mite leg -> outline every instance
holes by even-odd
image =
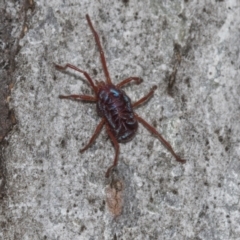
[[[151,97],[153,96],[154,92],[157,88],[157,86],[153,86],[149,93],[145,96],[141,98],[141,99],[134,103],[132,105],[133,108],[137,107],[145,102]]]
[[[101,45],[101,44],[98,34],[95,30],[90,19],[89,15],[87,13],[86,18],[88,23],[91,29],[91,31],[92,31],[97,45],[100,53],[100,57],[102,65],[106,79],[107,83],[110,84],[112,83],[111,80],[108,70],[105,57],[103,49]]]
[[[85,95],[69,95],[67,96],[63,95],[59,95],[59,98],[62,99],[67,99],[79,101],[84,101],[95,102],[97,101],[96,97]]]
[[[80,153],[82,153],[91,146],[91,145],[95,140],[96,138],[99,134],[105,122],[105,121],[104,117],[97,126],[96,130],[95,130],[93,135],[86,146],[80,150]]]
[[[56,69],[61,70],[59,71],[64,71],[68,68],[70,68],[83,74],[84,74],[84,75],[87,79],[92,87],[96,95],[97,91],[96,86],[94,84],[91,78],[88,73],[70,64],[66,64],[65,66],[62,66],[55,64]]]
[[[107,131],[107,132],[115,148],[115,156],[114,160],[113,165],[109,167],[105,175],[106,178],[108,178],[111,171],[115,166],[117,166],[118,161],[119,149],[119,145],[116,139],[112,133],[109,128],[109,126],[106,127]]]
[[[132,81],[136,81],[134,82],[138,85],[144,80],[142,78],[136,77],[130,77],[122,81],[118,84],[116,85],[119,89],[120,88]]]
[[[135,113],[135,116],[138,121],[147,129],[153,134],[157,136],[165,148],[168,149],[169,153],[170,151],[171,153],[175,158],[178,162],[184,163],[187,161],[185,160],[180,158],[174,151],[171,146],[160,134],[160,132],[159,134],[155,128],[154,128],[143,119]]]

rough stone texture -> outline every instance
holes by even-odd
[[[240,158],[240,97],[240,60],[239,53],[240,25],[240,7],[238,1],[115,1],[113,5],[105,1],[40,1],[36,3],[34,16],[29,24],[29,29],[20,42],[21,49],[17,58],[18,70],[11,104],[15,111],[18,124],[8,138],[9,143],[5,150],[7,197],[2,201],[0,219],[1,223],[0,238],[5,239],[195,239],[239,239],[240,233]],[[69,62],[87,71],[95,80],[104,79],[97,49],[91,32],[85,18],[86,12],[90,15],[94,25],[100,36],[104,47],[110,73],[115,83],[129,76],[141,76],[145,81],[140,85],[130,85],[124,88],[133,101],[146,94],[153,85],[158,85],[155,95],[148,103],[136,111],[157,128],[179,154],[188,161],[185,165],[179,164],[161,144],[142,127],[131,142],[121,145],[118,173],[123,184],[123,200],[122,214],[117,217],[112,216],[106,205],[106,193],[109,183],[103,175],[113,160],[114,149],[104,130],[93,146],[81,155],[78,150],[86,144],[99,121],[94,104],[60,100],[58,94],[82,93],[91,94],[91,89],[82,75],[72,71],[62,73],[55,70],[53,66],[54,62],[62,64]]]

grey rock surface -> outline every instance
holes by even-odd
[[[1,204],[1,223],[0,238],[5,239],[182,239],[223,239],[240,239],[240,136],[240,79],[240,58],[239,54],[240,24],[240,4],[236,1],[127,1],[116,1],[112,3],[105,1],[45,1],[40,0],[36,3],[35,11],[27,32],[20,42],[21,49],[17,57],[18,67],[11,105],[15,111],[18,124],[8,137],[9,144],[5,149],[7,176],[7,196]],[[82,154],[78,152],[88,141],[100,119],[97,114],[95,104],[69,101],[59,99],[58,94],[93,94],[84,76],[74,71],[60,72],[55,69],[53,63],[63,64],[70,63],[87,71],[95,80],[105,80],[99,58],[99,53],[92,34],[85,18],[87,12],[90,16],[102,42],[112,80],[116,83],[130,76],[141,76],[145,81],[140,85],[130,84],[124,89],[134,102],[147,93],[154,84],[158,86],[153,99],[135,111],[156,128],[172,145],[176,152],[188,161],[183,165],[178,163],[156,138],[140,125],[137,136],[130,142],[120,145],[119,164],[117,170],[123,186],[122,193],[117,197],[122,198],[122,213],[115,218],[109,209],[105,194],[110,182],[104,178],[106,170],[112,163],[115,151],[104,129],[92,147]]]

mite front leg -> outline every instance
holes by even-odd
[[[107,66],[104,52],[100,41],[98,33],[96,32],[93,26],[90,18],[88,14],[87,13],[86,18],[88,23],[92,31],[97,45],[100,53],[100,57],[103,69],[106,79],[106,80],[108,84],[112,84],[111,77],[110,79],[110,74],[109,74]]]
[[[119,89],[120,88],[132,81],[136,81],[134,82],[138,85],[143,82],[143,79],[138,77],[130,77],[126,79],[125,79],[118,84],[116,85]]]
[[[114,146],[115,150],[115,156],[114,160],[113,165],[109,167],[105,175],[106,178],[108,178],[110,173],[114,167],[116,167],[118,163],[119,147],[119,145],[116,139],[112,133],[108,125],[106,126],[107,132]]]
[[[131,105],[133,106],[131,107],[135,108],[144,103],[148,100],[153,96],[154,92],[157,88],[157,86],[153,86],[149,93],[145,96],[141,98],[141,99]]]
[[[180,158],[174,151],[171,146],[160,134],[160,132],[159,134],[155,128],[154,128],[143,119],[135,113],[135,116],[138,121],[148,130],[153,134],[157,136],[165,148],[168,149],[169,153],[170,151],[171,153],[175,158],[178,162],[184,163],[187,161],[185,160]]]
[[[84,74],[84,75],[87,79],[92,87],[96,95],[97,91],[97,89],[88,73],[80,69],[73,65],[67,63],[65,66],[60,66],[62,65],[55,64],[55,68],[59,70],[60,71],[64,71],[68,68],[70,68],[83,74]]]
[[[97,100],[95,97],[86,95],[66,95],[68,96],[63,95],[59,95],[59,98],[62,99],[68,99],[78,101],[83,101],[96,102]]]

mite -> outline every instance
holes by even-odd
[[[121,82],[116,85],[113,84],[109,74],[103,49],[101,45],[99,37],[92,24],[89,15],[86,15],[87,22],[93,34],[100,53],[100,58],[103,69],[105,75],[106,81],[95,81],[95,84],[87,72],[67,63],[65,66],[62,66],[55,64],[56,69],[62,71],[66,70],[68,68],[72,69],[81,73],[86,77],[94,92],[94,96],[84,95],[67,95],[69,96],[61,95],[58,97],[61,99],[66,99],[96,103],[97,107],[97,111],[101,119],[87,145],[79,151],[82,153],[90,147],[104,126],[115,148],[115,156],[113,164],[107,169],[105,176],[108,178],[113,168],[117,166],[119,151],[119,143],[130,141],[134,137],[138,127],[138,121],[148,130],[157,137],[175,158],[178,162],[185,163],[185,160],[180,158],[174,151],[171,146],[161,135],[158,131],[132,110],[149,100],[153,95],[157,87],[153,86],[149,93],[134,103],[131,103],[131,100],[121,88],[131,82],[138,84],[142,83],[142,79],[138,77],[130,77],[121,81]]]

